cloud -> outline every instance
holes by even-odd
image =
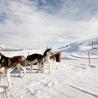
[[[64,18],[65,17],[61,14],[61,17],[60,15],[55,13],[55,15],[48,13],[41,11],[43,10],[37,9],[36,8],[34,4],[33,6],[34,2],[31,3],[30,0],[19,0],[21,1],[15,0],[12,1],[8,0],[4,0],[6,1],[0,0],[2,1],[1,4],[3,6],[0,6],[1,10],[0,11],[0,44],[2,44],[8,47],[11,46],[11,47],[26,48],[40,47],[53,46],[61,46],[67,44],[67,43],[85,39],[90,38],[97,36],[97,31],[98,31],[97,27],[98,23],[97,18],[97,14],[93,16],[90,20],[81,20],[77,21],[73,19]],[[72,11],[71,8],[70,11]],[[73,12],[74,13],[75,9]],[[62,17],[63,16],[63,19]]]

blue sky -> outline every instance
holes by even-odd
[[[56,47],[65,45],[65,44],[78,41],[87,39],[91,38],[96,37],[98,36],[97,31],[98,33],[98,0],[0,0],[0,45],[4,45],[6,47],[25,48],[41,47],[54,46]]]

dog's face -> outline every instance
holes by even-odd
[[[50,48],[51,49],[47,49],[47,55],[51,56],[54,55],[53,50]]]

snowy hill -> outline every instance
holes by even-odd
[[[75,52],[84,51],[91,50],[93,48],[98,48],[98,38],[92,38],[94,39],[83,40],[85,41],[80,41],[73,43],[68,44],[64,47],[58,48],[61,49],[61,51],[70,52]],[[92,45],[93,45],[93,46],[92,47]]]

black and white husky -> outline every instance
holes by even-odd
[[[49,64],[49,74],[50,72],[50,65],[51,61],[54,61],[55,59],[53,51],[50,47],[49,49],[46,49],[44,53],[42,54],[44,55],[39,54],[35,53],[37,54],[28,55],[27,58],[27,59],[31,64],[31,66],[36,64],[38,67],[38,73],[39,71],[43,72],[43,68],[45,64]]]

